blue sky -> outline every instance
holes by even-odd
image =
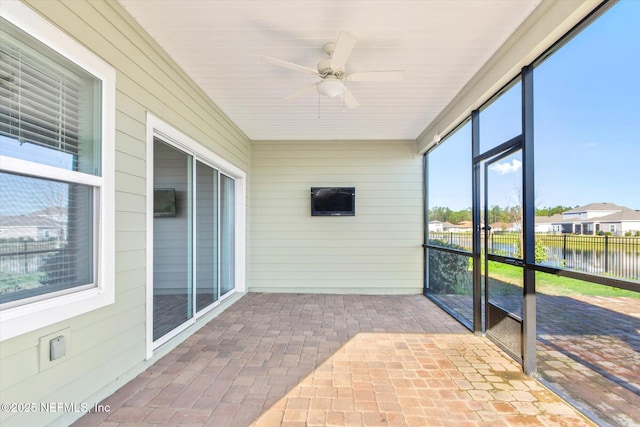
[[[611,202],[640,210],[640,0],[623,0],[541,65],[536,72],[534,101],[537,105],[535,112],[535,132],[536,148],[541,155],[536,156],[536,188],[540,198],[552,204],[566,198],[568,206],[593,202]]]
[[[540,207],[561,205],[568,206],[583,205],[594,202],[609,202],[640,210],[640,0],[622,0],[534,70],[535,171],[536,205]],[[447,206],[455,210],[470,207],[471,201],[469,166],[470,135],[468,125],[435,151],[430,165],[433,175],[438,177],[438,183],[430,185],[430,206]],[[481,151],[516,136],[520,131],[520,85],[507,92],[480,115]],[[491,199],[497,203],[511,206],[518,190],[516,177],[521,171],[510,157],[490,171]]]

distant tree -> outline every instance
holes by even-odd
[[[429,214],[429,221],[434,221],[434,220],[456,224],[462,221],[471,220],[471,209],[469,208],[458,211],[454,211],[447,207],[441,207],[437,206],[430,209]]]
[[[453,224],[455,224],[459,223],[463,221],[469,221],[472,219],[471,208],[467,209],[453,212],[452,211],[447,222],[449,222]]]
[[[535,211],[536,216],[550,216],[568,211],[569,210],[573,209],[573,208],[569,206],[565,206],[557,205],[559,206],[552,207],[536,208],[536,213]]]

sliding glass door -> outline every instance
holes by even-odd
[[[234,210],[235,202],[235,181],[231,178],[225,175],[221,175],[220,186],[221,198],[221,234],[220,243],[221,261],[220,268],[221,272],[220,279],[220,290],[222,296],[235,288],[235,214]]]
[[[193,317],[192,292],[193,283],[192,266],[193,249],[192,240],[192,157],[157,139],[154,142],[154,214],[153,227],[154,245],[153,292],[154,318],[153,339],[157,339],[186,322]]]
[[[218,171],[204,163],[196,160],[196,202],[195,217],[196,265],[195,269],[196,275],[196,310],[199,311],[218,300],[219,292],[219,255],[218,241],[219,229],[218,196],[219,192],[218,187],[219,175]]]
[[[153,342],[161,343],[192,323],[199,316],[215,305],[220,297],[231,293],[235,288],[235,180],[219,171],[195,153],[186,152],[177,146],[155,137],[154,142],[154,161],[153,278]]]

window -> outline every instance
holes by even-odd
[[[94,309],[112,303],[114,299],[113,270],[113,121],[115,73],[110,67],[20,3],[9,1],[0,9],[0,231],[0,316],[3,340]]]

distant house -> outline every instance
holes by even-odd
[[[9,239],[32,240],[36,241],[53,239],[64,240],[66,236],[67,222],[66,209],[61,207],[52,207],[26,215],[6,216],[0,216],[0,239]]]
[[[628,231],[634,233],[640,230],[640,211],[610,203],[593,203],[561,213],[561,217],[552,222],[552,232],[557,233],[590,234],[597,234],[601,232],[609,232],[615,235],[623,235]]]
[[[429,232],[442,232],[443,230],[443,222],[436,220],[434,220],[429,222],[428,227]]]
[[[66,223],[68,218],[68,211],[66,207],[60,206],[53,206],[31,213],[30,216],[50,219],[59,223]]]
[[[29,216],[4,216],[0,218],[0,239],[44,240],[51,238],[57,238],[62,235],[61,228],[57,222],[46,218],[40,218]]]
[[[640,211],[628,209],[623,211],[614,213],[601,218],[599,224],[600,231],[606,232],[610,232],[615,235],[623,235],[628,232],[635,233],[640,231]]]
[[[459,232],[461,231],[459,226],[448,222],[444,222],[443,225],[443,231],[448,232]]]
[[[561,222],[563,218],[562,214],[557,214],[550,216],[535,216],[535,233],[561,233],[561,226],[554,226],[554,222],[555,223]]]
[[[520,222],[514,222],[510,223],[504,222],[498,222],[490,224],[491,231],[495,233],[506,232],[519,232],[522,230],[522,226]]]
[[[471,232],[472,230],[472,221],[462,221],[457,224],[453,224],[449,222],[445,222],[434,220],[429,222],[428,226],[429,232],[443,232],[450,233]]]
[[[447,222],[437,221],[439,220],[434,220],[429,222],[428,227],[430,232],[442,232],[455,233],[463,231],[471,231],[471,229],[467,230],[466,228],[468,224],[465,222],[458,224],[458,225]]]
[[[457,224],[456,223],[457,231],[460,232],[472,232],[473,228],[473,224],[472,221],[462,221]]]

